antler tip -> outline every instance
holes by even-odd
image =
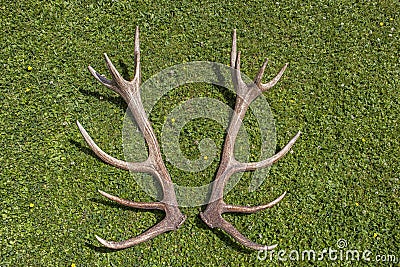
[[[108,56],[107,53],[103,53],[103,55],[106,61],[106,63],[109,68],[111,67],[111,69],[115,68],[113,64],[112,63],[112,62]]]
[[[301,133],[301,131],[298,131],[296,135],[295,136],[295,140],[296,140],[300,137]]]
[[[110,61],[109,57],[108,57],[107,53],[103,53],[103,55],[106,61]]]
[[[108,194],[103,191],[99,189],[97,190],[98,192],[99,193],[103,195],[104,195]]]
[[[233,47],[234,45],[236,49],[237,34],[237,33],[236,29],[233,29],[232,33],[232,37]]]
[[[96,235],[95,234],[96,239],[103,245],[106,247],[111,248],[113,248],[109,242],[103,239]]]
[[[95,69],[90,65],[88,65],[88,70],[92,73],[96,73]]]
[[[286,190],[283,194],[276,199],[267,205],[269,205],[269,207],[271,207],[277,204],[286,196],[287,192]]]
[[[111,61],[108,56],[107,53],[103,53],[103,55],[105,59],[107,65],[110,69],[110,66],[108,65],[112,65]]]
[[[135,35],[135,45],[139,40],[138,41],[139,38],[139,26],[136,26]]]
[[[287,61],[282,69],[282,75],[284,71],[285,71],[289,64]]]
[[[92,66],[88,65],[88,69],[91,74],[96,78],[97,77],[96,72]]]
[[[86,131],[77,119],[76,123],[81,133],[84,135],[85,132],[86,134]]]
[[[268,63],[269,59],[267,58],[266,58],[263,63],[259,70],[259,71],[255,79],[254,78],[254,83],[258,86],[262,85],[261,84],[261,81],[264,74],[264,72]]]
[[[275,249],[278,245],[279,244],[273,244],[275,245],[268,246],[264,246],[264,248],[260,250],[271,250]]]

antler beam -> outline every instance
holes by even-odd
[[[147,160],[141,163],[127,162],[114,158],[103,151],[98,147],[81,124],[77,120],[77,124],[82,135],[89,146],[100,159],[113,166],[126,170],[151,174],[158,180],[163,194],[163,199],[159,202],[143,203],[130,201],[111,195],[100,190],[98,191],[105,197],[122,205],[140,209],[152,209],[163,210],[166,214],[163,220],[140,235],[130,239],[121,242],[107,241],[97,236],[98,241],[108,248],[115,249],[122,249],[130,247],[146,241],[165,232],[178,229],[185,220],[186,217],[180,212],[177,201],[172,181],[161,156],[160,147],[142,104],[139,89],[141,76],[140,71],[140,61],[139,30],[137,26],[135,37],[134,59],[135,69],[135,75],[133,81],[126,81],[118,72],[106,54],[104,54],[107,67],[112,77],[112,81],[107,79],[98,73],[90,66],[88,68],[92,75],[101,83],[108,88],[121,95],[126,102],[139,128],[143,135],[148,146],[149,154]]]
[[[231,63],[233,81],[237,94],[235,108],[228,129],[224,144],[220,166],[217,172],[211,193],[210,202],[204,211],[200,215],[203,221],[211,228],[220,228],[229,234],[236,240],[243,245],[249,248],[259,250],[269,250],[274,249],[277,245],[266,246],[258,244],[250,240],[243,235],[231,224],[224,219],[221,215],[228,212],[247,213],[252,213],[272,207],[281,201],[284,197],[286,192],[273,201],[267,204],[253,207],[243,206],[235,206],[226,204],[223,199],[224,188],[230,178],[234,173],[263,168],[271,165],[282,157],[289,151],[300,135],[299,131],[282,150],[273,156],[265,160],[258,162],[243,163],[236,160],[234,156],[234,147],[236,138],[242,123],[242,121],[249,106],[257,97],[274,86],[279,80],[283,74],[288,64],[285,64],[278,74],[269,82],[265,84],[261,83],[262,79],[268,60],[265,60],[256,77],[253,84],[245,84],[241,77],[240,70],[240,52],[237,52],[236,37],[236,29],[233,33],[231,55],[230,63]]]

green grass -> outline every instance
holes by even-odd
[[[164,234],[133,248],[115,252],[102,248],[94,238],[95,234],[108,239],[122,240],[138,234],[162,219],[162,213],[126,209],[105,200],[97,192],[97,188],[136,201],[151,201],[128,173],[103,163],[89,151],[75,124],[76,119],[82,123],[100,147],[113,156],[123,159],[121,132],[126,107],[121,98],[96,82],[87,70],[89,64],[102,74],[107,71],[101,54],[106,51],[121,71],[119,61],[125,64],[132,76],[134,32],[137,25],[141,28],[142,73],[144,81],[169,66],[196,60],[212,61],[228,64],[232,29],[238,29],[238,45],[242,53],[242,69],[250,78],[254,76],[265,57],[270,59],[265,78],[271,78],[285,62],[291,63],[283,78],[273,90],[266,94],[275,118],[278,149],[282,146],[300,129],[303,134],[290,154],[275,164],[261,187],[254,192],[247,192],[250,176],[243,180],[225,197],[228,203],[254,205],[270,201],[287,189],[288,195],[277,207],[252,215],[230,215],[224,216],[249,238],[263,244],[280,243],[278,248],[286,251],[335,248],[338,238],[347,239],[349,249],[370,250],[373,254],[392,254],[400,258],[399,199],[400,182],[399,67],[399,15],[400,5],[398,1],[299,1],[282,1],[267,3],[217,1],[213,3],[161,1],[157,4],[149,1],[4,1],[0,3],[1,31],[0,74],[0,208],[0,266],[170,266],[179,265],[246,266],[250,264],[265,265],[309,266],[309,261],[258,261],[257,254],[238,245],[225,233],[207,228],[197,215],[202,207],[182,208],[188,219],[178,231]],[[199,120],[188,126],[181,147],[189,154],[197,149],[195,141],[207,137],[222,145],[223,127],[214,133],[212,122]],[[198,96],[213,97],[233,106],[233,96],[222,93],[218,88],[203,86],[185,86],[174,91],[164,104],[170,106],[176,105],[183,99]],[[211,180],[219,163],[216,158],[212,165],[199,175],[181,172],[170,166],[172,178],[182,185],[198,185]],[[162,109],[163,103],[159,103],[150,116],[157,134],[161,133],[166,114]],[[352,262],[324,260],[310,262],[315,265],[346,265]],[[352,264],[375,266],[376,262],[359,261]]]

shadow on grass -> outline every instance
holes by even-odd
[[[93,244],[89,242],[91,241],[85,241],[85,246],[86,246],[90,249],[96,251],[94,252],[103,253],[111,253],[116,252],[119,250],[115,250],[107,248],[106,247],[93,245]]]
[[[114,104],[119,107],[123,110],[127,110],[127,105],[121,96],[109,96],[98,93],[100,92],[95,92],[83,89],[80,88],[79,90],[82,94],[87,95],[94,97],[98,99],[104,99],[104,100]],[[129,81],[130,80],[128,68],[126,64],[121,60],[119,60],[119,64],[122,69],[122,74],[123,78]]]
[[[118,62],[121,69],[122,69],[122,73],[121,74],[125,80],[130,81],[131,79],[130,77],[128,68],[127,63],[126,65],[122,59],[118,59],[120,60]]]
[[[103,161],[88,147],[84,146],[79,142],[72,139],[69,139],[69,141],[72,145],[76,146],[79,150],[92,157],[100,161]],[[85,142],[84,140],[83,142]]]
[[[115,95],[117,96],[113,96],[105,95],[95,91],[95,92],[80,88],[79,91],[81,93],[85,95],[91,96],[97,99],[101,99],[111,103],[117,106],[123,110],[126,110],[127,106],[127,105],[123,99],[122,97]]]

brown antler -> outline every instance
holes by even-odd
[[[120,242],[107,241],[97,236],[98,241],[108,248],[115,249],[124,249],[146,241],[162,233],[179,228],[186,218],[179,210],[177,201],[172,181],[163,161],[161,155],[160,148],[141,101],[139,89],[140,83],[140,62],[139,39],[139,30],[137,26],[135,37],[135,46],[134,50],[135,60],[135,75],[133,81],[126,81],[118,72],[106,54],[104,55],[107,66],[112,77],[112,80],[108,80],[98,73],[90,66],[88,68],[92,75],[101,83],[123,97],[146,141],[148,146],[149,155],[146,161],[139,163],[127,162],[120,160],[114,158],[102,151],[94,142],[79,122],[77,120],[77,125],[85,140],[97,156],[110,165],[123,169],[132,171],[148,173],[156,177],[160,185],[163,195],[162,201],[158,202],[146,203],[134,202],[116,197],[99,190],[102,195],[109,199],[126,206],[142,209],[152,209],[163,210],[166,214],[163,220],[140,235],[136,237]]]
[[[226,212],[253,213],[273,206],[285,197],[286,192],[273,201],[268,204],[253,207],[228,205],[223,200],[224,188],[230,178],[234,173],[257,169],[270,166],[285,155],[289,151],[300,135],[299,131],[282,150],[273,156],[265,160],[258,162],[243,163],[236,160],[234,156],[234,146],[236,138],[246,112],[251,102],[264,92],[271,88],[278,82],[286,68],[287,64],[283,67],[276,77],[266,84],[262,84],[261,80],[268,60],[264,62],[255,79],[253,84],[245,84],[240,75],[240,53],[236,49],[236,30],[234,30],[233,35],[231,55],[231,64],[233,81],[237,94],[235,107],[227,133],[224,144],[220,166],[215,178],[211,193],[210,202],[204,211],[200,215],[203,221],[211,228],[220,228],[229,234],[240,243],[249,248],[259,250],[269,250],[274,248],[278,245],[266,246],[253,242],[244,236],[232,225],[220,216]]]

